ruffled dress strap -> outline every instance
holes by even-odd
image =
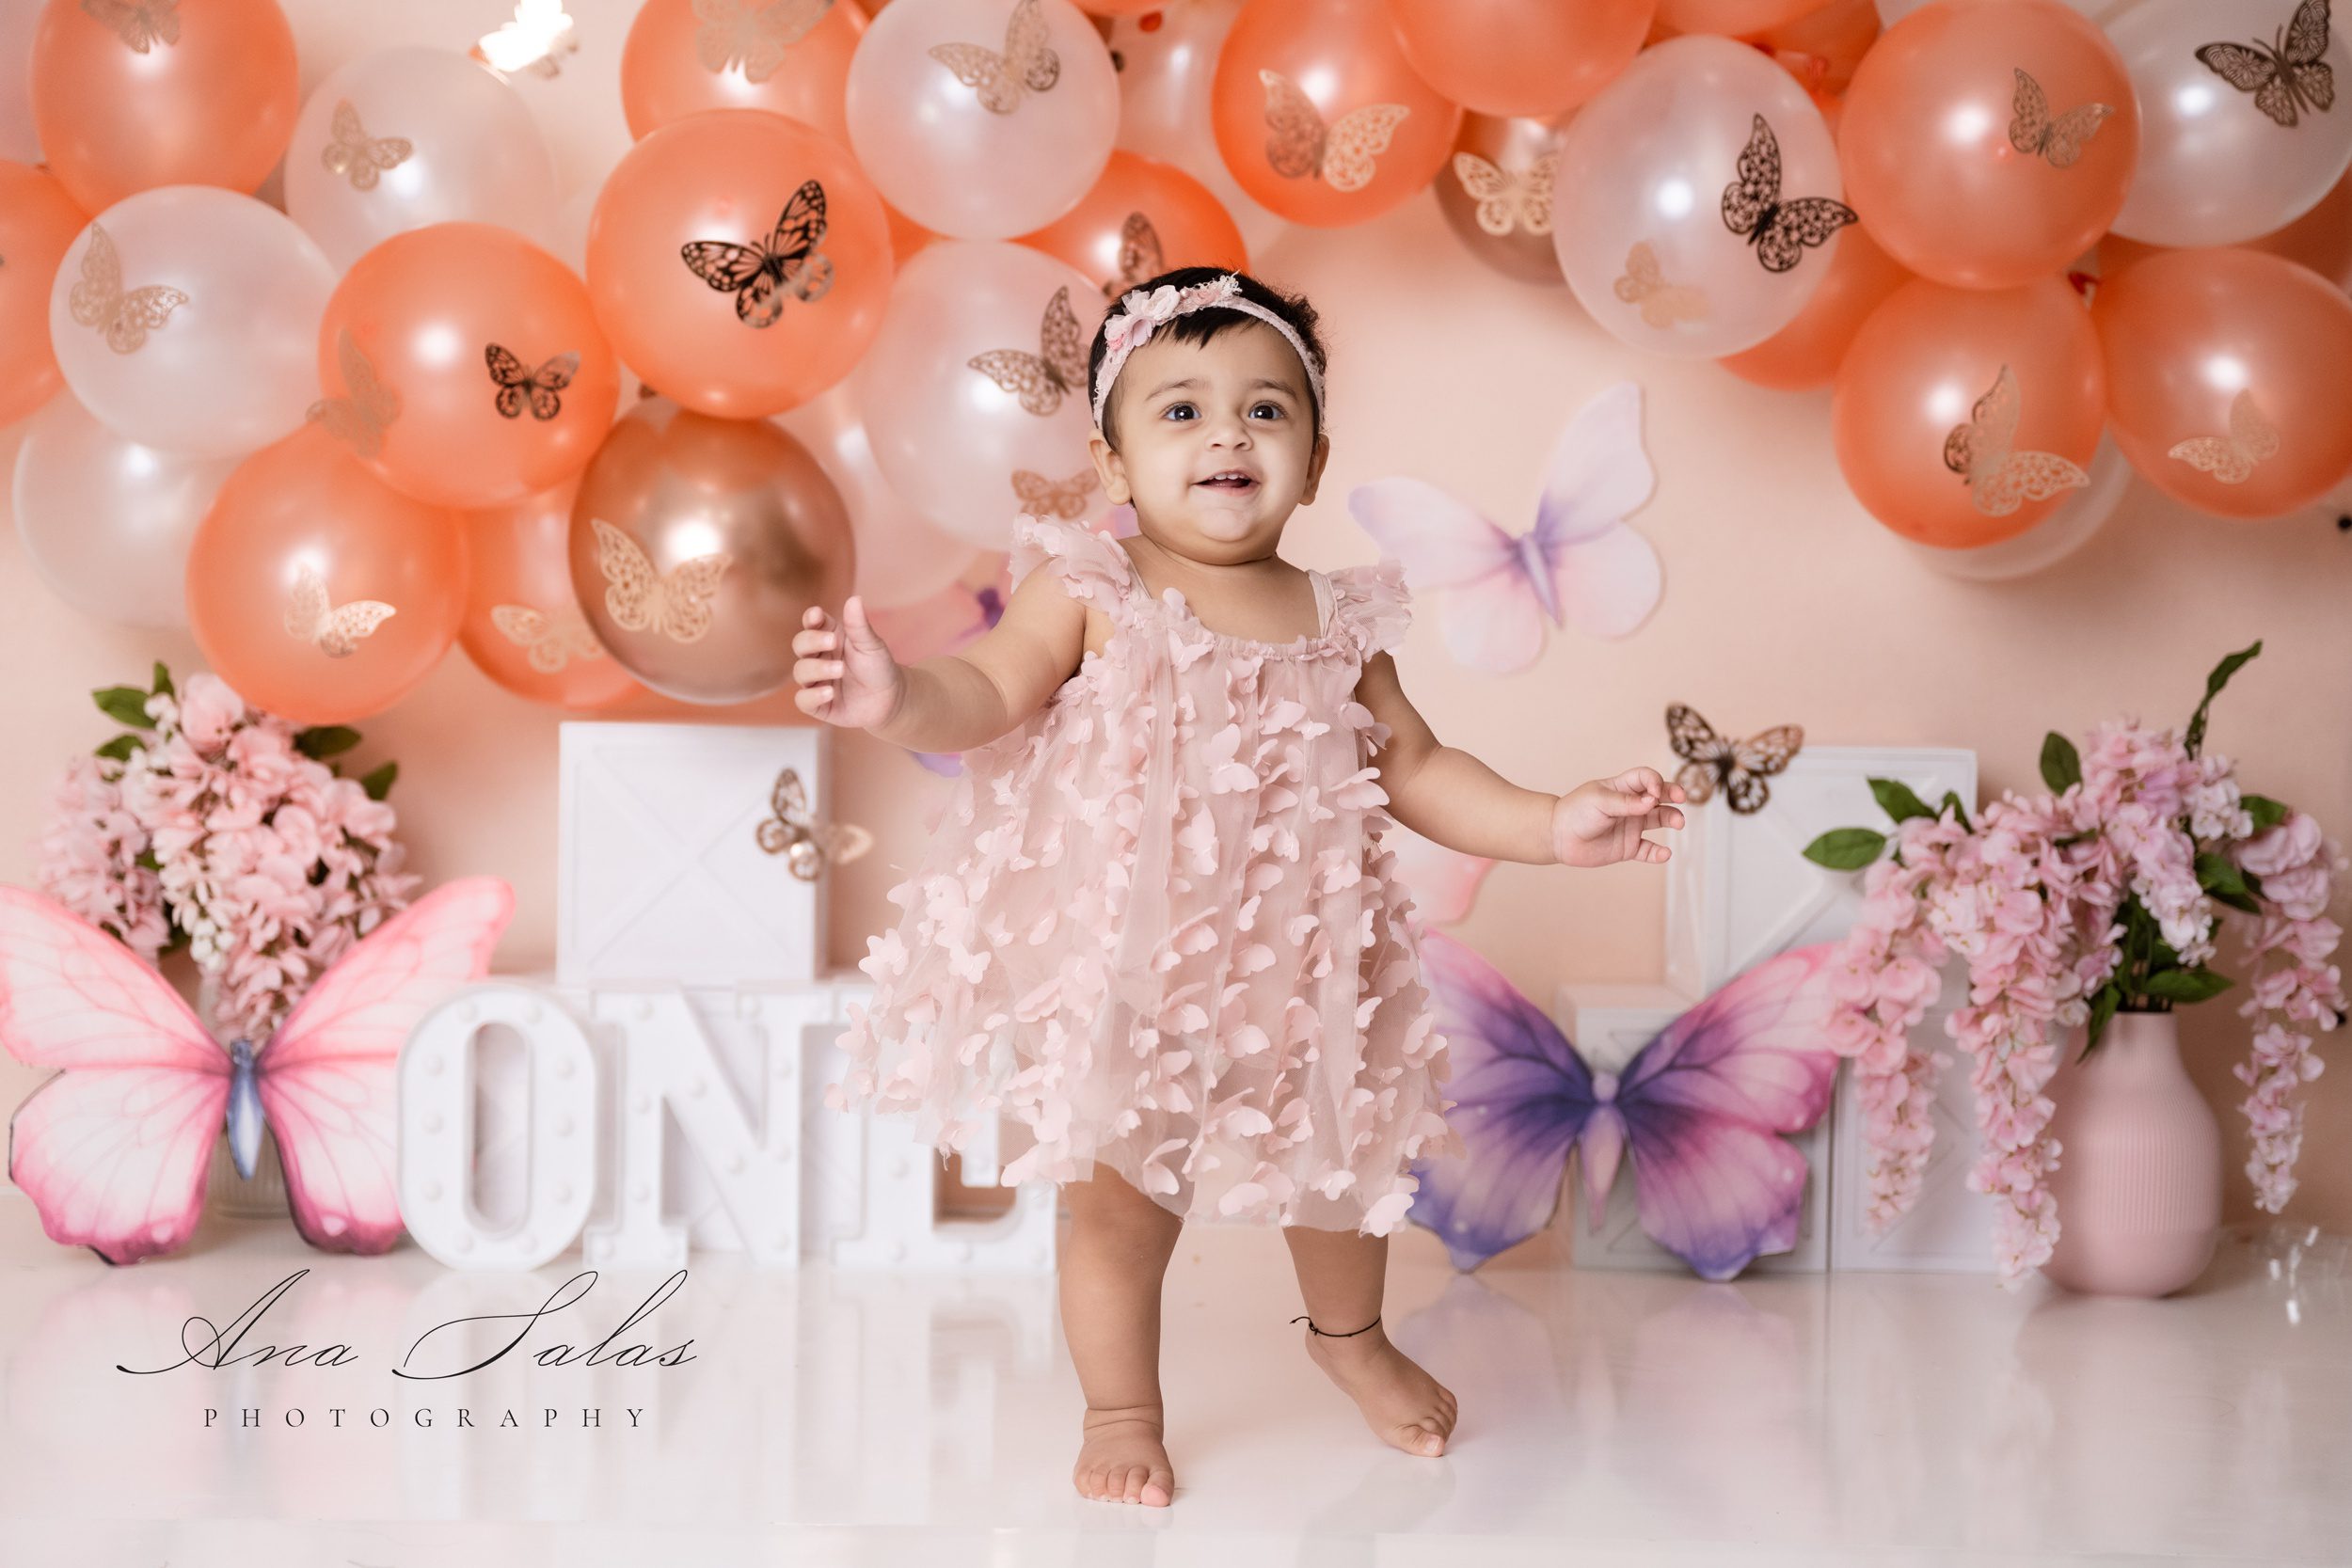
[[[1375,564],[1343,567],[1327,574],[1334,599],[1334,626],[1353,641],[1362,658],[1396,646],[1411,621],[1410,597],[1402,562],[1387,558]]]
[[[1137,581],[1129,557],[1111,537],[1080,522],[1025,515],[1015,520],[1009,561],[1010,577],[1016,588],[1035,567],[1042,566],[1058,578],[1067,594],[1109,611],[1126,600]]]

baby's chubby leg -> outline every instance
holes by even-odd
[[[1164,1414],[1158,1372],[1162,1282],[1182,1227],[1181,1218],[1139,1193],[1106,1165],[1097,1164],[1092,1180],[1063,1184],[1073,1224],[1059,1263],[1059,1297],[1064,1332],[1087,1403],[1081,1449],[1073,1481],[1085,1497],[1164,1507],[1172,1501],[1175,1480],[1163,1442]]]
[[[1381,1312],[1389,1239],[1291,1225],[1283,1228],[1312,1327],[1300,1326],[1311,1359],[1355,1402],[1376,1434],[1394,1447],[1416,1455],[1441,1456],[1456,1420],[1455,1396],[1389,1340],[1384,1325],[1370,1326]]]

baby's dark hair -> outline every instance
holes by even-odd
[[[1147,293],[1166,285],[1180,290],[1209,282],[1231,271],[1237,279],[1241,296],[1267,309],[1295,330],[1311,355],[1317,376],[1328,372],[1326,351],[1317,332],[1318,315],[1304,297],[1286,294],[1249,275],[1227,268],[1195,265],[1168,270],[1135,286]],[[1154,330],[1153,337],[1203,344],[1234,326],[1259,322],[1258,318],[1237,310],[1209,306],[1177,317]],[[1105,354],[1105,326],[1120,309],[1116,298],[1093,335],[1088,357],[1087,385],[1090,392]],[[1104,405],[1103,429],[1106,441],[1117,451],[1114,423],[1120,392],[1116,383]],[[1311,415],[1311,441],[1321,435],[1323,412],[1310,378],[1307,391]]]

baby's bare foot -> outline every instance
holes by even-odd
[[[1441,1456],[1457,1417],[1455,1396],[1393,1345],[1378,1324],[1361,1334],[1342,1337],[1306,1332],[1309,1355],[1359,1406],[1374,1432],[1390,1444],[1411,1454]]]
[[[1157,1403],[1119,1409],[1088,1409],[1083,1420],[1084,1441],[1073,1475],[1077,1489],[1085,1497],[1164,1507],[1171,1503],[1174,1486],[1172,1469],[1163,1443],[1163,1410]]]

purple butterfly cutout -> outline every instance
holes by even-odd
[[[1743,973],[1677,1018],[1615,1073],[1595,1072],[1557,1025],[1471,948],[1438,932],[1422,932],[1424,971],[1452,1063],[1447,1119],[1462,1135],[1467,1156],[1415,1164],[1421,1184],[1409,1215],[1440,1236],[1458,1269],[1470,1269],[1550,1223],[1570,1151],[1580,1149],[1592,1227],[1599,1228],[1620,1156],[1630,1151],[1643,1231],[1709,1281],[1729,1279],[1758,1256],[1793,1248],[1809,1165],[1783,1135],[1812,1128],[1828,1107],[1839,1056],[1824,1043],[1831,999],[1825,980],[1837,942],[1822,942],[1781,954]]]

